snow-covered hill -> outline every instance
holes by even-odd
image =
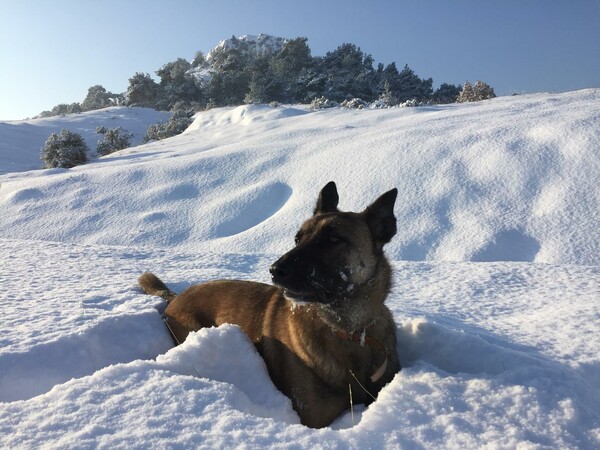
[[[96,133],[96,128],[102,126],[113,128],[119,126],[134,134],[131,141],[133,145],[141,144],[147,129],[151,124],[168,120],[170,113],[157,111],[147,108],[110,107],[105,109],[64,116],[18,121],[6,121],[0,122],[0,175],[12,172],[17,172],[40,169],[44,166],[40,158],[41,149],[50,134],[60,132],[63,128],[81,134],[91,151],[95,152],[97,142],[103,137]]]
[[[503,98],[474,104],[380,110],[327,110],[314,112],[302,107],[245,106],[200,112],[191,127],[181,136],[125,150],[69,170],[11,171],[0,176],[0,308],[0,448],[152,447],[480,448],[597,448],[600,444],[600,196],[597,179],[600,167],[600,89],[560,94],[542,94]],[[388,302],[398,325],[398,351],[403,368],[372,405],[341,417],[330,429],[314,430],[300,426],[288,400],[272,386],[261,359],[241,332],[234,325],[200,331],[174,350],[160,319],[161,300],[141,294],[135,280],[146,269],[159,274],[175,291],[214,277],[269,281],[267,266],[292,245],[296,228],[311,212],[320,187],[332,179],[338,184],[341,210],[360,210],[385,190],[398,186],[398,233],[386,251],[392,261],[394,286]],[[0,142],[5,142],[9,128],[0,124]],[[15,149],[26,147],[26,140],[15,139]]]

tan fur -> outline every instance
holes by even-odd
[[[337,191],[331,182],[323,190],[314,216],[305,222],[297,235],[297,246],[270,267],[276,286],[246,281],[213,281],[190,287],[178,296],[171,291],[154,275],[146,273],[139,278],[140,285],[147,293],[161,296],[169,301],[164,317],[178,342],[183,342],[189,333],[201,328],[230,323],[238,324],[254,343],[264,359],[275,386],[289,397],[303,424],[315,428],[327,426],[350,405],[348,385],[352,388],[354,403],[368,403],[400,368],[396,351],[395,326],[390,312],[383,303],[390,288],[390,266],[380,250],[395,232],[395,219],[391,220],[395,191],[385,194],[377,201],[386,205],[376,212],[377,202],[362,213],[337,212]],[[362,333],[383,344],[385,354],[375,346],[340,338],[340,331],[356,337]],[[370,378],[387,358],[387,367],[382,377],[374,382]],[[356,382],[355,376],[366,389],[368,393]]]

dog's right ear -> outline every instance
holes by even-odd
[[[366,214],[367,222],[370,228],[376,243],[376,248],[380,251],[386,243],[388,243],[397,232],[397,221],[394,215],[394,206],[397,196],[398,190],[395,188],[382,195],[365,210],[364,214]]]
[[[325,185],[320,192],[316,207],[313,212],[315,215],[321,213],[336,212],[338,211],[337,207],[339,199],[335,182],[331,181]]]

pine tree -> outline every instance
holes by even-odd
[[[249,85],[252,78],[250,71],[250,66],[252,59],[248,52],[243,51],[244,46],[240,44],[241,49],[237,47],[231,48],[226,48],[214,54],[211,60],[211,65],[213,70],[213,74],[207,88],[209,101],[216,106],[241,105],[244,101],[245,97],[249,90]]]
[[[142,107],[157,108],[157,101],[159,96],[160,86],[151,77],[148,73],[141,73],[137,72],[133,77],[129,79],[129,85],[126,94],[126,102],[127,106],[137,106]]]
[[[439,104],[448,104],[456,102],[461,92],[462,88],[461,86],[457,86],[450,84],[442,83],[438,89],[433,93],[432,99],[434,103]]]
[[[190,105],[195,104],[201,104],[204,100],[202,89],[197,81],[189,72],[191,64],[183,58],[178,59],[162,66],[156,73],[160,78],[160,94],[157,101],[158,108],[162,110],[171,110],[176,103],[180,102],[184,102]]]
[[[478,80],[475,84],[473,88],[474,94],[476,101],[479,101],[489,99],[497,97],[496,96],[492,87],[486,83],[482,82],[483,81]]]
[[[106,90],[102,85],[94,85],[88,89],[87,95],[81,105],[83,111],[88,111],[95,110],[118,105],[123,103],[123,96],[120,94],[115,94]]]
[[[464,84],[462,89],[457,99],[457,102],[460,103],[471,102],[476,101],[475,99],[475,95],[473,87],[469,81],[466,81]]]
[[[89,150],[81,135],[64,129],[58,134],[52,133],[46,141],[41,152],[41,158],[44,163],[44,168],[70,168],[87,162]]]
[[[97,144],[96,153],[101,156],[107,155],[116,151],[130,147],[131,143],[130,142],[133,134],[119,127],[112,129],[108,129],[103,126],[96,128],[96,133],[102,135],[103,137]]]
[[[370,101],[374,99],[375,91],[375,72],[373,68],[373,58],[369,55],[365,55],[358,47],[353,44],[346,43],[341,45],[334,52],[328,52],[321,62],[320,67],[322,72],[326,78],[324,95],[328,98],[337,101],[342,101],[348,98],[360,98],[364,100]]]
[[[404,68],[398,75],[398,88],[395,92],[395,94],[398,98],[399,102],[403,103],[410,100],[415,100],[419,102],[425,102],[430,99],[433,91],[432,88],[433,81],[431,78],[424,80],[417,76],[411,68],[406,64]]]
[[[302,100],[304,95],[303,83],[301,79],[313,66],[313,59],[305,37],[300,37],[286,42],[280,51],[274,55],[271,61],[271,68],[273,79],[273,83],[279,92],[279,98],[271,98],[274,100],[290,103]]]

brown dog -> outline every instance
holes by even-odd
[[[395,324],[384,301],[390,289],[391,271],[382,248],[396,234],[396,221],[393,211],[397,189],[385,193],[361,213],[341,212],[337,209],[338,196],[335,184],[331,181],[322,189],[313,216],[303,224],[296,236],[296,246],[272,265],[270,269],[275,286],[245,281],[213,281],[190,287],[178,296],[171,291],[152,273],[144,273],[138,282],[146,293],[163,297],[169,302],[164,315],[176,343],[183,343],[189,332],[226,323],[237,324],[251,339],[264,359],[274,385],[290,398],[303,424],[315,428],[327,426],[353,403],[370,403],[385,384],[389,382],[400,369],[396,349]]]

